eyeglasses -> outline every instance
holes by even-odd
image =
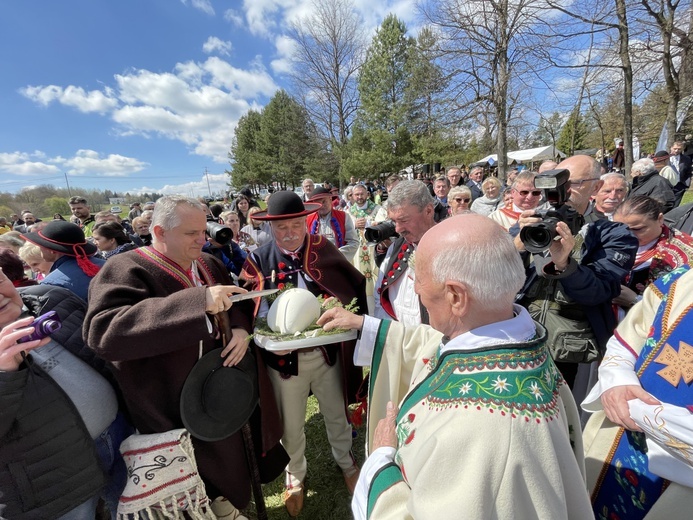
[[[526,197],[530,195],[534,197],[538,197],[541,196],[542,192],[541,190],[533,190],[531,191],[527,190],[514,190],[518,193],[523,197]]]
[[[584,183],[589,182],[593,182],[598,180],[600,179],[584,179],[579,181],[569,180],[568,182],[569,186],[580,186]]]
[[[453,199],[455,202],[460,203],[464,202],[465,203],[469,203],[471,199],[469,198],[457,198],[457,197]]]

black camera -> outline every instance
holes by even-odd
[[[219,224],[211,215],[207,217],[206,230],[207,235],[221,246],[227,245],[233,238],[233,231],[227,226]]]
[[[527,225],[520,231],[520,238],[526,250],[532,253],[539,253],[547,250],[557,235],[556,226],[558,222],[565,222],[573,235],[577,234],[584,224],[584,218],[574,209],[566,204],[568,197],[567,192],[570,172],[566,169],[557,169],[544,172],[536,176],[534,180],[535,188],[542,189],[545,198],[551,206],[549,209],[537,211],[534,215],[543,221]]]
[[[393,237],[397,236],[395,224],[390,219],[382,222],[365,228],[364,231],[364,236],[367,242],[372,243],[378,243]]]

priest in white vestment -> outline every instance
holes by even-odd
[[[394,321],[357,316],[337,307],[326,312],[318,322],[327,330],[338,328],[362,329],[355,356],[355,363],[371,366],[368,420],[368,456],[360,476],[351,506],[356,519],[396,519],[439,520],[451,518],[480,519],[593,519],[583,473],[584,464],[577,408],[570,392],[544,346],[546,330],[512,302],[524,279],[524,268],[508,234],[499,226],[484,216],[466,214],[447,219],[426,232],[417,249],[415,290],[430,314],[430,326],[407,327]]]

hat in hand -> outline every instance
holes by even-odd
[[[253,220],[268,221],[285,220],[305,216],[315,212],[321,207],[321,203],[303,203],[299,195],[292,191],[280,191],[271,195],[267,204],[267,210],[252,214]]]
[[[224,439],[236,433],[249,419],[259,400],[256,370],[251,353],[246,354],[238,365],[227,367],[223,366],[222,348],[218,348],[202,356],[195,365],[186,379],[181,393],[180,410],[183,423],[192,436],[204,441],[216,441]]]

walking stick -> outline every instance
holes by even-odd
[[[254,444],[251,429],[248,422],[241,427],[251,481],[251,486],[255,501],[258,520],[267,520],[267,513],[261,484],[261,480],[257,460],[255,455]]]

